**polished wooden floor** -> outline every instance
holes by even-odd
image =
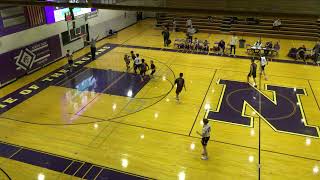
[[[206,114],[206,108],[217,109],[223,86],[217,83],[220,79],[246,82],[250,61],[236,58],[190,54],[138,48],[128,48],[127,45],[150,47],[163,47],[161,31],[154,28],[154,21],[149,19],[118,32],[116,37],[101,40],[98,45],[109,43],[119,44],[119,46],[85,67],[104,70],[125,71],[123,55],[133,50],[149,61],[153,58],[158,68],[155,78],[151,79],[133,99],[101,93],[92,93],[89,99],[90,105],[83,104],[81,97],[71,100],[65,98],[68,93],[76,93],[76,90],[60,86],[51,86],[29,99],[0,115],[0,141],[69,158],[87,162],[125,172],[156,179],[238,179],[270,179],[274,180],[313,179],[320,179],[318,168],[320,164],[320,142],[319,138],[274,131],[266,121],[257,121],[258,117],[254,117],[254,127],[248,127],[214,121],[209,121],[213,128],[210,141],[208,145],[209,160],[205,161],[201,160],[201,142],[195,131],[201,131],[201,120]],[[308,125],[320,127],[320,84],[319,67],[310,65],[270,62],[266,70],[269,80],[257,78],[258,84],[269,84],[287,87],[300,87],[306,89],[307,95],[300,98]],[[72,176],[6,158],[0,158],[0,167],[13,179],[38,179],[40,174],[47,179],[79,179]],[[28,76],[24,77],[0,90],[0,97],[4,96],[66,64],[66,58]],[[287,59],[286,54],[290,48],[304,44],[309,48],[313,48],[314,42],[289,40],[280,40],[281,50],[278,59]],[[175,92],[171,84],[181,71],[185,74],[187,91],[182,91],[180,104],[175,99]],[[204,34],[196,34],[201,39],[208,38],[212,42],[223,38],[228,39],[228,35]],[[73,115],[80,110],[74,103],[81,107],[86,106],[75,120],[70,123]],[[88,47],[74,54],[79,57],[89,52]],[[254,37],[242,37],[250,43],[258,39]],[[171,38],[183,37],[183,33],[174,33]],[[237,55],[245,55],[245,50],[239,48]],[[84,96],[89,92],[79,92]],[[251,113],[253,109],[248,109],[246,113]]]

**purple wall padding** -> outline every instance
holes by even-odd
[[[60,41],[59,35],[56,35],[37,42],[27,46],[17,49],[10,51],[0,55],[0,84],[4,84],[10,80],[18,78],[24,75],[32,72],[45,66],[46,65],[51,63],[56,60],[62,56]]]

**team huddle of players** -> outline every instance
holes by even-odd
[[[135,54],[134,51],[131,51],[131,57],[127,54],[125,54],[124,59],[126,66],[128,72],[130,69],[130,61],[132,58],[133,64],[133,69],[136,74],[138,69],[140,74],[141,80],[143,82],[146,75],[146,72],[149,70],[151,70],[150,76],[153,77],[153,76],[156,71],[156,67],[153,60],[150,61],[150,67],[144,59],[140,59],[140,58],[139,54]]]
[[[140,61],[140,56],[139,54],[135,54],[134,51],[131,51],[130,56],[131,54],[131,57],[127,54],[124,55],[124,59],[126,66],[127,71],[131,70],[130,69],[130,60],[134,61],[133,62],[133,67],[134,73],[138,74],[137,73],[137,71],[138,69],[140,74],[141,80],[141,82],[143,82],[146,75],[147,70],[151,70],[150,75],[152,78],[156,71],[156,67],[153,60],[150,61],[150,68],[149,66],[144,59],[141,59]],[[175,85],[177,85],[176,94],[176,98],[179,102],[179,95],[184,87],[186,90],[185,83],[183,77],[183,73],[180,73],[178,78],[175,81]]]

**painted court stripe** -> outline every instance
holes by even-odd
[[[31,83],[30,83],[15,91],[1,98],[0,99],[0,114],[4,113],[5,112],[35,95],[48,87],[56,84],[70,75],[70,72],[68,72],[68,65],[65,65],[44,76]],[[91,60],[90,59],[90,53],[87,53],[87,54],[77,59],[74,63],[76,67],[72,68],[76,71],[82,68],[86,65],[93,61]],[[97,50],[97,58],[105,54],[113,49],[117,47],[117,45],[110,44],[106,44]]]
[[[18,153],[14,155],[11,159],[14,160],[21,162],[22,162],[36,166],[42,167],[48,169],[55,171],[62,172],[73,162],[70,160],[59,157],[54,156],[52,155],[41,153],[26,149],[23,149]]]
[[[77,172],[75,175],[77,177],[83,177],[91,167],[93,165],[90,163],[86,163],[82,166],[81,167]]]
[[[70,175],[74,175],[79,168],[84,164],[79,162],[74,162],[70,165],[72,166],[70,166],[66,169],[64,173]]]
[[[20,150],[20,148],[12,146],[7,146],[6,144],[0,143],[0,157],[9,158],[13,155]]]
[[[84,177],[86,179],[93,179],[98,176],[100,172],[102,169],[102,168],[94,166],[93,166]]]
[[[43,168],[66,174],[75,176],[80,178],[91,179],[121,179],[126,180],[147,179],[151,179],[146,177],[141,176],[116,170],[109,168],[103,167],[86,162],[75,160],[68,158],[60,156],[34,150],[21,147],[17,147],[17,146],[0,142],[0,157],[2,157]]]

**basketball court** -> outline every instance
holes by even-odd
[[[154,29],[154,19],[147,19],[119,32],[116,37],[106,38],[97,43],[97,60],[90,61],[90,50],[86,48],[74,53],[75,64],[72,72],[67,69],[67,59],[61,60],[19,80],[1,89],[0,110],[0,166],[13,179],[77,179],[177,179],[282,179],[319,179],[320,153],[319,127],[320,107],[320,71],[318,66],[304,63],[298,64],[286,58],[287,50],[294,44],[303,44],[311,47],[315,42],[307,41],[279,40],[282,46],[278,60],[269,62],[266,68],[268,82],[257,73],[257,89],[246,83],[250,65],[250,58],[245,57],[245,49],[238,49],[237,58],[190,53],[176,50],[172,47],[164,48],[160,29]],[[154,78],[146,77],[142,83],[140,77],[131,70],[127,73],[123,57],[131,51],[138,53],[150,65],[150,60],[154,60],[157,70]],[[208,118],[212,129],[211,138],[208,144],[209,160],[200,160],[202,147],[197,131],[201,131],[203,118]],[[181,102],[176,102],[174,82],[180,72],[184,73],[187,90],[181,93]],[[221,35],[200,33],[195,35],[200,39],[208,38],[210,41],[231,38],[227,35]],[[184,36],[179,32],[171,34],[171,39]],[[255,42],[256,37],[244,37],[249,41]]]

